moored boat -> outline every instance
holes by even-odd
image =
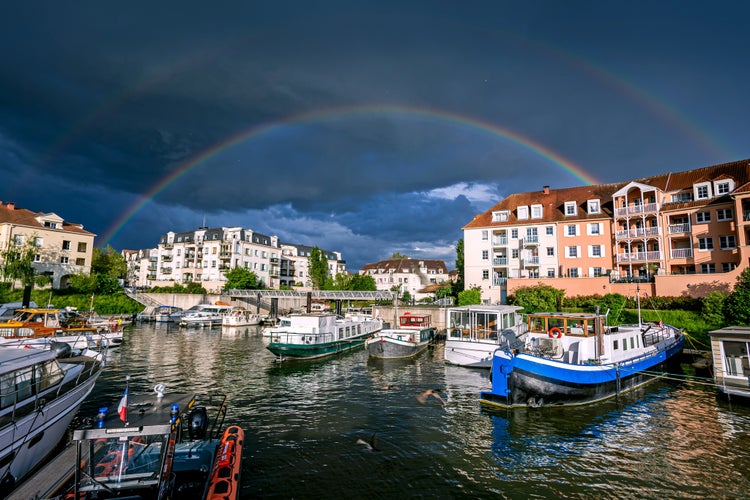
[[[179,307],[173,306],[162,305],[155,309],[153,313],[153,321],[160,323],[177,323],[181,320],[183,313],[183,309]]]
[[[431,314],[412,314],[408,312],[400,316],[398,328],[382,330],[364,342],[370,357],[389,359],[413,357],[424,351],[435,338],[436,328],[432,325]]]
[[[713,378],[718,391],[718,395],[732,401],[739,401],[743,403],[750,403],[750,327],[744,326],[730,326],[709,332],[711,347],[712,360],[706,360],[708,365],[713,367]]]
[[[75,349],[110,347],[117,347],[122,342],[122,331],[101,331],[84,323],[64,321],[62,313],[59,309],[49,308],[23,308],[18,310],[12,320],[0,324],[0,345],[9,346],[17,345],[32,346],[45,346],[51,341],[64,342],[69,344]]]
[[[76,445],[74,484],[70,492],[73,498],[166,498],[235,499],[239,497],[244,431],[238,425],[223,429],[226,412],[226,396],[222,394],[201,395],[164,393],[164,386],[157,386],[153,395],[129,395],[127,390],[116,410],[102,409],[90,425],[73,432],[73,439]]]
[[[605,325],[606,316],[598,314],[568,313],[535,313],[527,315],[528,330],[523,348],[498,348],[493,355],[491,372],[492,390],[481,393],[480,400],[484,403],[504,407],[516,407],[561,406],[587,404],[613,397],[641,386],[664,374],[668,364],[683,348],[685,336],[681,330],[669,325],[658,323],[612,326]]]
[[[303,359],[318,358],[361,347],[370,336],[382,330],[383,325],[382,320],[359,314],[348,315],[343,317],[328,313],[319,314],[292,314],[281,319],[279,325],[265,329],[263,333],[265,346],[281,360],[290,358]]]
[[[81,405],[92,389],[102,369],[102,360],[90,357],[58,358],[58,351],[30,348],[0,347],[0,497],[5,497],[9,491],[49,454],[64,436],[67,428]]]
[[[253,326],[260,325],[263,320],[263,316],[243,308],[236,308],[230,313],[225,315],[222,319],[222,327]]]
[[[445,345],[445,361],[452,364],[475,368],[490,368],[493,354],[498,347],[508,347],[513,348],[523,345],[523,337],[527,327],[519,312],[522,308],[518,306],[506,305],[469,305],[447,309],[446,320],[447,331]]]
[[[209,327],[221,325],[224,317],[232,311],[232,305],[218,304],[202,304],[194,306],[184,312],[180,321],[179,325],[184,327],[191,326]]]

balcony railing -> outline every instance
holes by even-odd
[[[682,223],[678,224],[672,224],[668,226],[668,230],[669,234],[677,234],[688,233],[691,231],[691,227],[690,223]]]
[[[617,262],[634,262],[653,261],[657,261],[661,260],[661,251],[651,251],[647,252],[617,253]]]
[[[636,228],[629,230],[617,231],[615,235],[616,239],[640,238],[647,237],[659,236],[661,234],[660,227],[656,227],[644,228]]]
[[[539,239],[538,235],[526,235],[523,240],[523,244],[526,245],[538,245],[539,243]]]
[[[495,277],[497,278],[493,278],[492,284],[494,285],[492,286],[506,286],[507,282],[507,278],[501,277],[503,278]]]
[[[524,257],[523,262],[524,266],[539,266],[539,257],[537,256],[532,256],[530,257]]]
[[[672,258],[693,258],[693,248],[680,248],[678,249],[671,249],[670,254]]]
[[[495,257],[497,258],[493,258],[493,266],[507,266],[507,257]]]
[[[508,238],[506,237],[493,237],[492,242],[493,246],[507,246],[508,242]]]
[[[659,208],[658,203],[650,203],[642,205],[632,205],[627,207],[615,209],[615,215],[619,217],[624,216],[645,214],[643,213],[657,212]]]

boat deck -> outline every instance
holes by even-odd
[[[76,459],[76,448],[75,444],[71,443],[61,452],[37,471],[30,476],[13,491],[8,498],[8,500],[26,500],[38,498],[47,498],[53,495],[65,485],[73,477]]]

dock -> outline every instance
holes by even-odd
[[[67,445],[65,449],[21,483],[9,496],[7,500],[33,500],[47,498],[53,495],[65,485],[65,483],[72,479],[75,472],[76,452],[76,445],[73,443]]]

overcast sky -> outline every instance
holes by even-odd
[[[169,231],[189,231],[201,226],[241,226],[291,242],[340,251],[351,271],[399,252],[415,258],[443,259],[452,270],[462,226],[510,193],[626,180],[664,172],[687,170],[750,157],[750,40],[747,29],[750,3],[739,1],[382,1],[147,1],[71,1],[21,1],[3,7],[0,25],[0,199],[38,212],[52,212],[97,234],[96,244],[132,249],[155,247],[159,236]]]

